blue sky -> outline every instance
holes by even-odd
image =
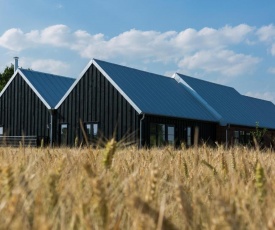
[[[19,56],[19,67],[27,68],[74,77],[78,76],[90,59],[95,58],[121,64],[155,73],[171,76],[175,72],[234,87],[242,94],[270,100],[275,104],[275,0],[260,1],[236,0],[225,1],[211,0],[115,0],[85,0],[79,1],[69,0],[65,1],[51,0],[0,0],[0,73],[13,62],[13,56]]]

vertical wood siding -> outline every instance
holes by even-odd
[[[1,97],[0,100],[0,125],[4,126],[5,135],[12,136],[19,136],[23,135],[27,136],[34,135],[39,137],[48,138],[49,136],[49,129],[46,127],[50,125],[50,113],[45,105],[41,101],[25,81],[18,75],[14,79]]]
[[[75,87],[57,110],[57,123],[56,132],[60,134],[60,124],[63,123],[68,123],[68,145],[72,146],[76,137],[78,137],[80,141],[83,141],[83,137],[79,121],[81,119],[83,123],[88,122],[98,122],[102,137],[109,139],[115,135],[117,140],[120,140],[126,137],[126,142],[138,142],[138,131],[139,127],[138,114],[134,109],[96,68],[93,64],[87,71]],[[60,143],[60,136],[58,134],[58,143]]]

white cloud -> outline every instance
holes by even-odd
[[[243,54],[236,54],[230,47],[241,44],[247,45],[250,34],[254,32],[256,28],[243,24],[233,27],[229,26],[225,26],[219,29],[215,29],[206,27],[200,30],[196,30],[191,28],[178,32],[174,31],[161,32],[155,31],[144,31],[133,29],[122,33],[109,39],[100,33],[96,34],[91,34],[86,31],[81,30],[73,31],[66,25],[54,25],[41,30],[33,30],[28,33],[24,33],[19,29],[12,29],[5,32],[0,38],[0,46],[10,50],[21,51],[30,47],[41,48],[45,48],[49,46],[69,49],[78,53],[81,57],[107,59],[120,57],[123,59],[140,61],[145,62],[151,62],[172,63],[177,65],[182,68],[193,69],[197,68],[209,72],[217,72],[226,75],[234,76],[245,72],[259,62],[258,58]]]
[[[26,36],[20,29],[13,28],[8,30],[0,37],[0,46],[1,46],[8,49],[12,51],[20,51],[28,47]]]
[[[275,55],[275,43],[273,43],[271,49],[271,53],[274,57]]]
[[[258,36],[260,41],[264,42],[272,47],[270,47],[270,52],[272,56],[275,56],[275,26],[273,24],[269,24],[271,25],[261,27],[256,33]]]
[[[247,25],[242,24],[235,27],[226,26],[220,29],[214,29],[206,27],[198,31],[191,29],[187,29],[177,34],[173,40],[179,50],[180,49],[183,51],[192,51],[202,49],[210,49],[210,48],[214,49],[221,48],[240,43],[246,40],[247,36],[255,29]]]
[[[68,27],[64,25],[55,25],[46,28],[40,32],[40,42],[46,44],[48,44],[59,47],[68,46],[70,46],[71,42],[72,42],[71,39],[72,34],[69,28],[70,27]]]
[[[50,73],[59,75],[63,75],[67,73],[69,73],[70,67],[67,63],[58,60],[50,59],[37,59],[35,60],[26,58],[22,58],[20,62],[20,66],[24,66],[24,68],[29,68],[33,70]]]
[[[271,42],[275,40],[275,26],[271,24],[267,26],[263,26],[257,30],[256,34],[257,34],[260,40],[261,41],[268,42],[272,41]]]
[[[248,96],[261,99],[271,101],[274,103],[275,103],[275,92],[248,92],[244,95]]]
[[[237,54],[232,51],[228,50],[205,50],[194,53],[194,55],[183,58],[179,63],[179,67],[184,69],[193,70],[199,69],[208,72],[215,72],[220,73],[226,76],[237,76],[251,71],[251,68],[260,62],[260,59],[247,55],[241,54]]]

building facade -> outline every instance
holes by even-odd
[[[55,126],[53,115],[54,107],[68,89],[70,85],[74,82],[74,79],[30,70],[21,69],[17,69],[12,77],[0,94],[0,140],[8,141],[9,140],[15,140],[17,143],[13,141],[12,143],[18,146],[18,142],[22,139],[31,137],[36,139],[37,144],[40,144],[42,138],[45,143],[50,143],[54,138],[54,134],[52,131]]]
[[[193,134],[196,127],[200,127],[199,138],[208,142],[215,140],[215,135],[216,123],[212,114],[205,109],[197,102],[193,100],[183,87],[176,87],[176,92],[172,92],[171,98],[171,90],[165,91],[167,87],[171,88],[178,84],[173,79],[118,65],[97,60],[93,60],[88,65],[70,89],[59,103],[56,108],[58,143],[71,146],[77,141],[85,144],[84,130],[87,135],[90,142],[93,143],[100,139],[109,139],[114,137],[118,140],[122,140],[126,144],[137,144],[143,146],[162,146],[168,144],[178,146],[181,142],[185,142],[190,146],[193,142]],[[192,99],[193,103],[188,102],[190,108],[178,106],[188,99]],[[192,118],[192,116],[198,108],[202,112]],[[185,111],[189,111],[186,118],[181,116]]]
[[[241,95],[233,88],[197,79],[177,73],[170,77],[155,74],[99,60],[92,59],[76,79],[33,71],[32,70],[18,69],[0,94],[0,138],[4,136],[35,136],[38,142],[41,140],[54,146],[95,145],[101,145],[113,137],[125,145],[133,144],[146,147],[170,145],[177,147],[183,143],[187,146],[191,146],[197,142],[212,145],[216,142],[230,146],[242,144],[247,145],[253,145],[253,134],[266,134],[258,141],[272,147],[275,143],[275,105],[271,102]]]

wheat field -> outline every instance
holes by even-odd
[[[112,140],[107,143],[105,148],[98,149],[86,148],[16,148],[0,147],[0,229],[140,229],[257,229],[275,229],[275,154],[268,150],[262,151],[239,147],[226,150],[221,146],[214,148],[203,146],[196,148],[182,148],[176,150],[170,147],[159,149],[138,149],[134,147],[118,147],[116,142]]]

